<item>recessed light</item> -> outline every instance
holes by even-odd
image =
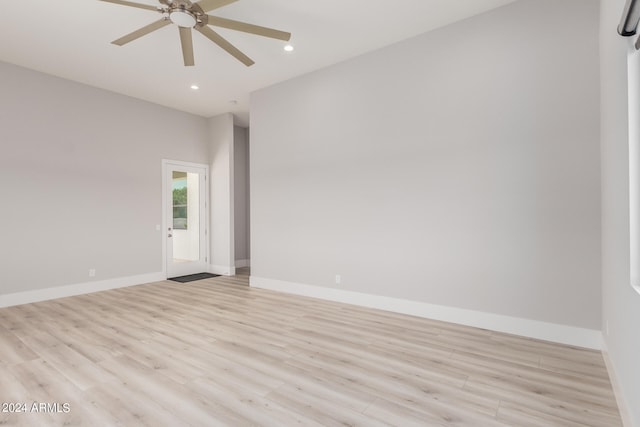
[[[199,86],[194,84],[189,87],[193,90],[198,90],[199,88]]]
[[[294,49],[294,47],[290,44],[288,44],[284,46],[284,50],[288,52],[292,52]]]

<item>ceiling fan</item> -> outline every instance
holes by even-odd
[[[184,62],[184,66],[194,66],[194,58],[191,28],[199,32],[247,66],[252,66],[255,62],[208,26],[215,26],[258,35],[286,41],[292,37],[290,33],[234,20],[208,15],[206,13],[238,1],[236,0],[203,0],[193,3],[189,0],[158,0],[163,6],[154,6],[122,0],[99,0],[106,2],[159,12],[163,15],[161,19],[113,41],[115,45],[121,46],[159,29],[173,23],[179,27],[179,31]]]

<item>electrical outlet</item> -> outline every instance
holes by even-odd
[[[96,270],[94,269],[89,269],[89,277],[95,277],[96,275]]]
[[[341,284],[341,277],[340,275],[336,275],[335,278],[335,283],[337,284]]]

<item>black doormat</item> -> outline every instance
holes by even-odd
[[[168,280],[184,283],[200,280],[217,277],[220,275],[208,273],[196,273],[198,274],[194,274],[176,277],[170,278]]]

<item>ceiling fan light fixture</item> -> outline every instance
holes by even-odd
[[[181,9],[177,9],[170,12],[169,15],[170,20],[175,24],[181,27],[189,28],[193,28],[196,24],[197,20],[194,14],[187,10]]]

